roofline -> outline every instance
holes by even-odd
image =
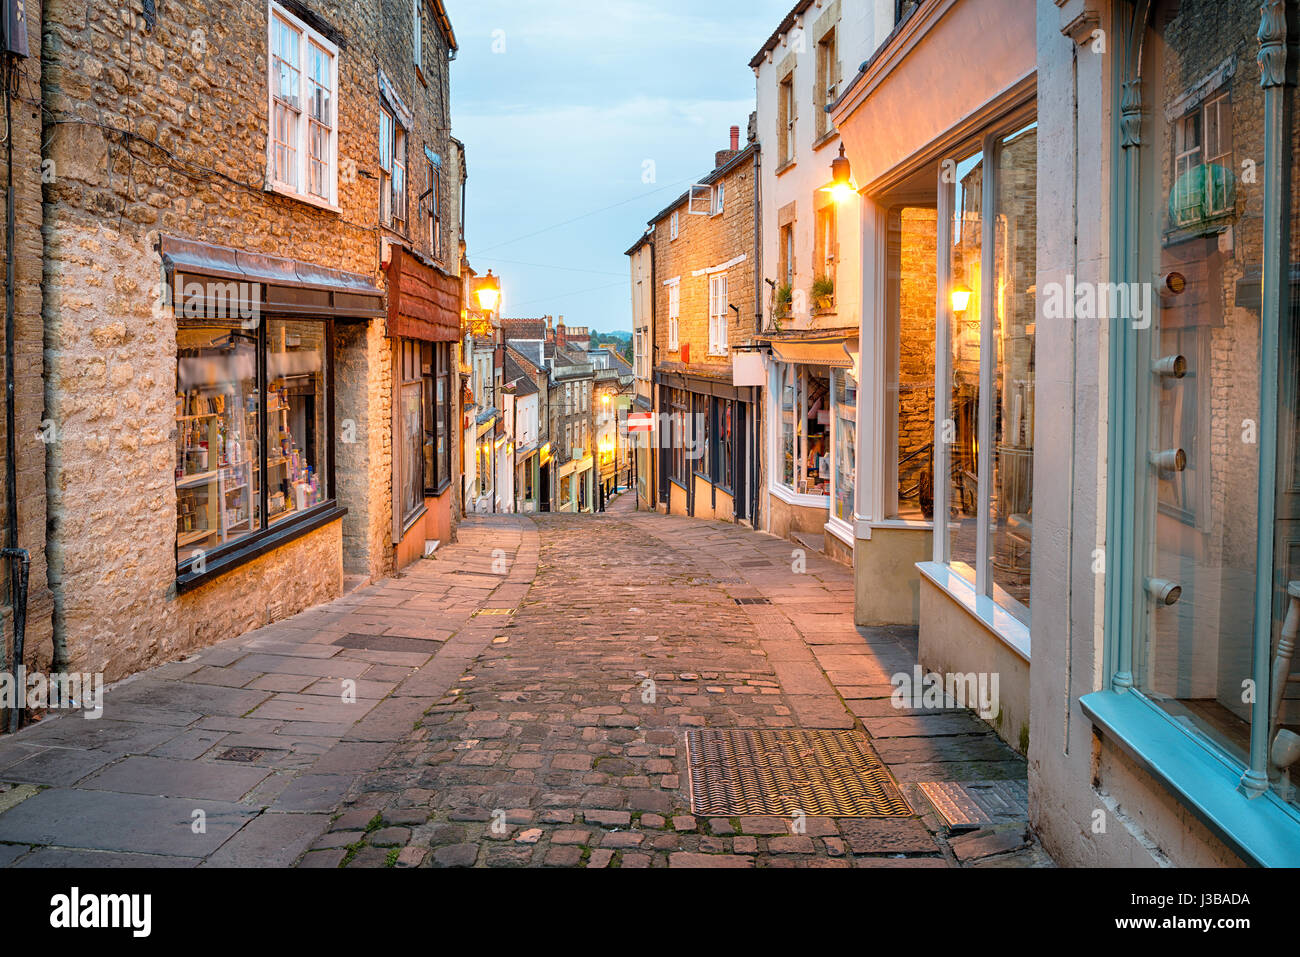
[[[648,226],[636,243],[625,252],[625,256],[631,256],[644,246],[653,242],[653,230]]]
[[[442,0],[429,0],[433,8],[438,25],[449,45],[450,50],[453,56],[458,50],[458,46],[450,20]]]
[[[784,34],[788,32],[795,24],[795,19],[813,5],[813,0],[798,0],[793,8],[749,63],[751,69],[757,69],[768,53],[779,45]]]
[[[757,154],[760,150],[760,143],[756,141],[749,144],[727,163],[717,168],[699,180],[695,185],[709,185],[730,172],[753,154]],[[689,198],[690,194],[688,190],[649,220],[648,225],[652,226]]]

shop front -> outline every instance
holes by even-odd
[[[751,519],[754,509],[753,492],[756,480],[751,453],[754,432],[755,387],[738,387],[727,381],[660,371],[654,376],[661,393],[659,427],[655,434],[660,466],[660,508],[668,513],[731,522]]]
[[[856,620],[861,624],[919,624],[921,665],[940,671],[999,673],[1001,709],[992,724],[1014,748],[1028,747],[1030,614],[1036,394],[1038,167],[1035,6],[1032,0],[949,0],[922,5],[901,23],[848,87],[832,112],[862,197],[863,297],[855,522],[853,532]],[[979,56],[971,60],[970,36],[987,38]]]
[[[451,538],[457,513],[453,467],[456,457],[454,434],[458,417],[452,371],[460,365],[457,353],[460,336],[461,280],[426,262],[403,247],[391,246],[386,269],[388,285],[387,333],[393,350],[393,413],[392,428],[393,472],[392,500],[394,504],[392,535],[396,569],[429,553]]]
[[[818,334],[809,338],[774,338],[770,340],[768,407],[766,412],[768,451],[768,530],[778,536],[818,543],[827,554],[847,564],[852,562],[857,452],[856,428],[858,392],[856,336]]]

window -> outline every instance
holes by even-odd
[[[726,272],[709,276],[709,354],[714,355],[725,355],[728,350],[728,315],[729,309],[728,300],[727,277]]]
[[[422,46],[423,40],[423,0],[412,0],[413,26],[413,61],[415,66],[422,71],[423,67],[423,50]]]
[[[838,245],[836,205],[832,200],[817,210],[815,216],[813,305],[818,311],[826,311],[835,308],[834,292],[836,276],[836,261]]]
[[[887,357],[886,382],[893,384],[886,391],[886,422],[893,424],[886,434],[885,461],[895,476],[885,475],[883,511],[884,518],[920,522],[932,520],[934,512],[935,384],[938,218],[934,207],[904,206],[890,209],[888,215]]]
[[[778,161],[781,166],[793,162],[795,142],[796,102],[794,91],[794,74],[792,72],[780,82],[778,90]]]
[[[713,201],[713,215],[719,215],[724,212],[725,204],[725,184],[720,182],[716,186],[714,190]]]
[[[668,282],[668,348],[670,352],[679,350],[679,324],[680,302],[680,282],[677,278]]]
[[[451,364],[452,352],[450,343],[421,343],[420,371],[422,382],[423,425],[424,493],[430,496],[440,494],[451,480]]]
[[[978,152],[953,162],[957,181],[947,187],[953,216],[945,226],[945,269],[950,287],[947,297],[946,332],[936,336],[948,349],[947,412],[932,445],[946,462],[945,505],[949,535],[936,537],[944,560],[981,594],[1028,624],[1032,542],[1035,369],[1037,124],[1031,123],[1011,133],[985,139],[993,153]],[[928,212],[906,211],[910,251],[922,261],[927,257]],[[921,487],[915,498],[924,512],[927,498]],[[908,297],[924,297],[923,285],[908,292]],[[920,317],[901,316],[900,322],[914,326]],[[991,250],[984,245],[989,231],[995,240]]]
[[[832,465],[832,498],[831,513],[832,517],[846,523],[852,523],[855,515],[854,502],[856,471],[856,413],[858,384],[849,370],[832,370],[832,413],[834,421],[834,453]]]
[[[380,216],[382,224],[398,232],[405,232],[407,212],[407,133],[390,109],[381,105],[379,129],[380,165]]]
[[[422,514],[424,506],[425,474],[425,401],[421,342],[414,340],[396,340],[397,418],[399,433],[394,444],[394,474],[396,513],[400,532],[404,533],[415,518]]]
[[[441,261],[443,257],[443,245],[441,211],[442,207],[442,179],[440,167],[432,161],[427,161],[428,184],[428,203],[427,210],[429,235],[428,240],[432,257]]]
[[[713,403],[713,421],[711,431],[713,445],[710,452],[710,460],[712,464],[711,477],[713,482],[721,487],[730,491],[734,488],[733,481],[733,423],[735,404],[733,400],[716,399]]]
[[[817,81],[815,101],[816,135],[818,139],[826,135],[830,129],[829,115],[825,108],[836,101],[839,91],[839,65],[836,32],[833,28],[818,44],[817,53]]]
[[[1232,152],[1232,107],[1226,92],[1220,91],[1192,109],[1173,124],[1172,146],[1175,179],[1170,202],[1171,226],[1181,228],[1194,227],[1203,222],[1232,212],[1235,207],[1235,174]]]
[[[806,495],[829,496],[831,479],[830,441],[831,437],[830,392],[829,370],[825,366],[779,363],[773,363],[773,380],[772,393],[778,406],[775,417],[779,423],[775,460],[781,464],[775,482],[787,491]]]
[[[670,221],[670,240],[675,240],[679,234],[679,211],[675,211],[671,214]]]
[[[689,400],[688,395],[684,390],[672,389],[669,393],[669,410],[672,426],[671,448],[669,453],[671,465],[669,477],[685,488],[688,478],[688,465],[686,448],[689,434],[687,430],[691,428]]]
[[[272,3],[269,28],[268,85],[270,93],[269,107],[268,180],[270,188],[312,202],[332,206],[337,204],[337,105],[334,93],[337,87],[337,46],[277,5]]]
[[[331,336],[329,322],[266,320],[253,332],[236,323],[181,320],[177,328],[176,458],[177,573],[202,572],[209,557],[226,553],[259,537],[268,528],[326,503],[332,490],[327,487],[329,430],[326,386]],[[265,358],[265,388],[260,379],[259,364]]]

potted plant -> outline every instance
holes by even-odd
[[[835,282],[830,276],[825,275],[815,278],[812,288],[812,298],[815,309],[820,312],[828,311],[834,308]]]
[[[783,319],[790,317],[793,295],[792,283],[786,282],[776,288],[773,315],[774,319]]]

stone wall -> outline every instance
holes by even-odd
[[[11,104],[15,225],[14,257],[15,261],[15,432],[18,521],[17,544],[31,555],[24,659],[29,668],[47,670],[52,657],[52,596],[49,592],[45,544],[46,506],[45,481],[45,445],[41,438],[44,402],[42,359],[44,335],[41,307],[42,254],[41,199],[42,184],[40,91],[41,85],[41,5],[27,5],[29,57],[16,65],[18,94]],[[12,658],[12,600],[8,562],[0,563],[0,615],[3,619],[4,635],[0,642],[0,670],[7,670]],[[4,392],[0,391],[0,504],[0,544],[8,544],[8,501],[4,478],[7,468],[7,427]],[[0,259],[8,259],[8,233],[0,229]],[[4,375],[4,353],[0,350],[0,375]],[[5,154],[0,151],[0,169],[5,169]]]
[[[427,229],[402,238],[378,226],[378,63],[416,118],[409,149],[409,208],[427,187],[422,151],[426,146],[444,157],[444,248],[440,254],[452,272],[459,267],[459,171],[447,132],[446,43],[432,22],[424,24],[425,61],[441,64],[419,80],[411,56],[411,4],[397,1],[312,4],[317,23],[338,40],[339,210],[323,209],[267,190],[267,6],[254,0],[168,2],[147,25],[139,0],[127,5],[52,0],[46,5],[45,140],[57,177],[45,187],[46,412],[60,436],[49,448],[50,582],[55,598],[55,630],[66,660],[79,668],[104,668],[112,679],[339,594],[344,557],[349,572],[377,578],[392,568],[391,481],[391,347],[380,321],[336,328],[336,421],[341,431],[352,421],[356,442],[337,441],[338,497],[348,516],[188,594],[176,595],[174,458],[175,318],[157,298],[160,235],[168,234],[362,273],[382,285],[382,240],[404,241],[428,255]],[[287,10],[302,17],[305,7],[289,0]]]

